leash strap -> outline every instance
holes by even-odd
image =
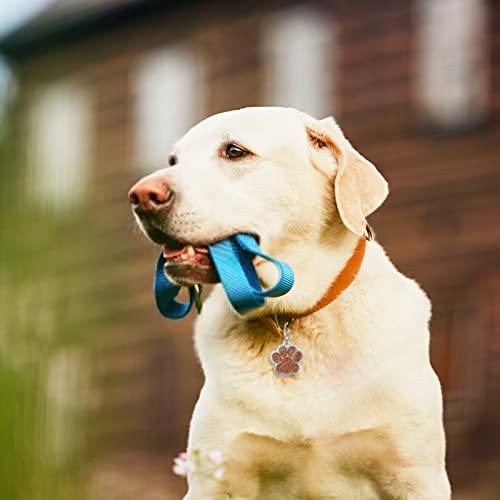
[[[252,235],[241,233],[208,246],[209,252],[227,296],[234,309],[240,314],[244,314],[263,305],[266,297],[277,297],[285,294],[292,288],[294,281],[294,275],[292,269],[285,263],[266,255],[261,249]],[[157,262],[154,283],[153,287],[157,306],[162,315],[172,319],[178,319],[187,315],[198,297],[198,292],[194,286],[189,287],[189,302],[178,302],[174,299],[180,291],[180,287],[168,280],[164,272],[165,258],[161,253]],[[279,280],[273,287],[263,290],[253,264],[254,256],[259,256],[273,263],[279,269]]]

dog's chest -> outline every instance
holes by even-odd
[[[363,405],[363,401],[372,396],[373,376],[374,372],[370,362],[356,346],[343,344],[327,340],[333,337],[331,330],[337,329],[341,336],[341,327],[334,321],[325,326],[321,325],[306,334],[296,329],[292,330],[291,340],[303,354],[298,373],[285,376],[276,374],[274,364],[270,357],[283,340],[271,337],[265,330],[259,332],[233,331],[230,336],[208,335],[201,328],[197,329],[197,344],[207,381],[214,383],[220,401],[225,401],[243,415],[252,415],[252,423],[266,434],[279,434],[284,429],[300,437],[329,434],[333,424],[338,428],[347,427],[346,431],[373,424],[371,422],[361,421],[366,412],[357,412],[358,421],[352,419],[353,405]]]
[[[270,372],[253,378],[246,373],[235,375],[231,383],[225,385],[223,399],[234,405],[234,409],[250,427],[260,434],[280,437],[297,442],[322,439],[326,436],[354,432],[361,428],[368,428],[379,424],[379,412],[363,411],[363,408],[377,409],[376,396],[371,383],[346,368],[331,368],[331,372],[308,373],[305,357],[304,362],[306,366],[299,374],[285,377],[274,375],[272,365],[264,368]]]

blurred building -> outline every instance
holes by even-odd
[[[164,321],[156,311],[150,290],[156,250],[135,231],[125,194],[135,179],[162,166],[174,140],[202,117],[228,109],[268,104],[293,106],[321,118],[333,113],[354,145],[379,167],[392,186],[386,205],[370,218],[378,238],[400,270],[419,281],[433,300],[432,359],[444,387],[451,479],[464,498],[489,498],[488,487],[500,465],[500,234],[497,219],[500,209],[500,2],[493,0],[364,0],[233,2],[106,0],[95,1],[59,0],[0,42],[17,78],[17,96],[11,106],[8,122],[9,169],[22,206],[51,222],[51,237],[36,236],[50,265],[34,290],[42,319],[36,326],[45,330],[78,331],[79,347],[61,345],[48,360],[48,397],[65,401],[80,383],[86,386],[80,437],[92,461],[104,461],[121,453],[167,461],[184,448],[190,414],[202,380],[190,340],[191,320],[179,323]],[[47,312],[57,305],[65,311],[55,319]],[[66,373],[76,366],[82,366],[75,380]]]

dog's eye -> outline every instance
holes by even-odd
[[[226,157],[229,159],[239,159],[244,157],[250,154],[250,152],[242,148],[241,147],[231,143],[231,144],[227,145],[225,152]]]
[[[177,164],[178,162],[177,156],[173,154],[169,156],[168,160],[168,164],[171,166],[173,166]]]

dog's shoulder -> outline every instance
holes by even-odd
[[[401,308],[406,312],[411,312],[421,318],[429,319],[431,314],[431,302],[429,298],[417,281],[406,275],[397,268],[379,243],[372,241],[367,246],[365,261],[363,266],[361,279],[364,288],[371,291],[370,295],[371,299],[380,302],[381,309],[396,307]]]
[[[377,242],[370,242],[367,246],[366,256],[360,273],[352,288],[339,303],[348,317],[352,332],[363,332],[363,338],[367,339],[372,349],[384,351],[388,349],[398,352],[399,359],[405,359],[411,349],[420,352],[426,360],[429,342],[429,322],[431,315],[431,303],[426,294],[416,281],[399,271],[386,254],[383,248]]]

